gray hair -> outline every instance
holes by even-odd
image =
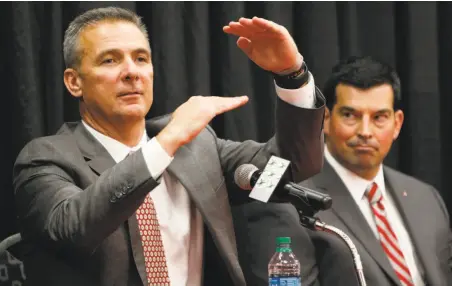
[[[79,44],[79,37],[82,31],[87,27],[102,21],[111,20],[115,20],[129,22],[136,25],[148,40],[147,30],[140,17],[132,11],[117,7],[107,7],[105,8],[99,8],[90,10],[76,17],[69,25],[65,32],[64,38],[63,49],[64,60],[66,68],[78,68],[81,61],[81,52]]]

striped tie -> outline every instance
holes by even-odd
[[[397,275],[400,280],[402,285],[412,286],[414,284],[408,267],[403,254],[400,248],[397,238],[386,217],[385,206],[384,208],[382,194],[376,183],[372,183],[366,190],[366,195],[371,205],[380,239],[380,243]]]

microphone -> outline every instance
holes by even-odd
[[[299,185],[281,178],[282,174],[274,171],[264,172],[260,171],[257,167],[251,164],[243,164],[237,168],[234,174],[234,180],[237,186],[245,190],[254,190],[250,193],[250,197],[265,202],[275,193],[276,197],[280,197],[287,195],[293,196],[303,200],[310,207],[316,210],[326,210],[330,208],[332,204],[332,198],[328,195],[322,193]],[[256,194],[257,192],[262,193],[271,193],[269,194]],[[270,176],[270,180],[266,178]],[[281,164],[280,167],[284,167]]]

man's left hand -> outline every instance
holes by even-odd
[[[298,49],[293,39],[286,28],[271,21],[262,18],[254,17],[252,19],[244,18],[240,18],[238,22],[230,22],[228,26],[223,26],[223,31],[229,34],[238,36],[237,45],[251,60],[263,69],[269,71],[276,73],[293,68],[300,62],[298,53]]]

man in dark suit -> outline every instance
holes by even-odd
[[[291,176],[293,180],[305,179],[320,171],[323,161],[323,137],[322,129],[324,98],[315,89],[314,82],[292,38],[284,27],[260,18],[243,18],[223,28],[226,33],[238,36],[237,46],[257,65],[273,74],[278,95],[276,117],[277,135],[265,144],[248,141],[241,143],[218,139],[208,124],[214,116],[245,104],[248,97],[192,97],[168,116],[145,121],[145,116],[152,104],[153,69],[150,48],[145,27],[135,13],[117,8],[105,8],[88,11],[74,20],[65,33],[64,56],[67,67],[64,74],[64,82],[70,93],[79,100],[82,122],[65,123],[56,135],[36,139],[27,144],[18,156],[14,168],[14,186],[21,232],[26,250],[23,258],[29,285],[246,285],[238,259],[236,245],[224,175],[231,173],[242,163],[251,163],[262,168],[273,154],[292,161]]]
[[[387,65],[368,57],[352,57],[334,67],[323,91],[327,100],[324,129],[326,143],[325,154],[325,163],[322,172],[302,183],[307,186],[330,194],[333,200],[332,209],[317,214],[321,220],[346,232],[356,245],[362,261],[367,285],[373,286],[394,285],[452,285],[452,236],[449,226],[449,215],[442,199],[435,188],[414,178],[401,173],[382,164],[402,126],[404,115],[400,107],[400,81],[395,71]]]

